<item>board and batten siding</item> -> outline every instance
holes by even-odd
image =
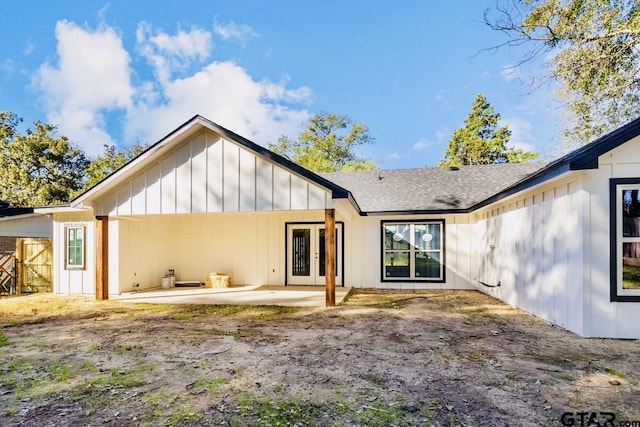
[[[473,242],[472,267],[474,282],[478,289],[507,303],[579,334],[584,334],[584,317],[583,269],[584,263],[583,245],[584,219],[583,207],[587,197],[582,187],[580,172],[567,179],[547,184],[503,202],[492,205],[476,213],[477,222]]]
[[[472,225],[469,221],[469,216],[465,214],[458,215],[424,216],[411,215],[403,216],[354,216],[346,220],[345,227],[345,281],[348,286],[369,288],[390,289],[424,290],[429,289],[474,289],[470,282],[471,276],[471,249],[469,236]],[[444,249],[445,261],[445,282],[413,281],[382,281],[382,236],[381,221],[393,220],[401,221],[441,220],[445,220],[445,245]]]
[[[54,244],[53,253],[53,291],[57,294],[95,294],[95,221],[93,215],[89,212],[71,212],[67,213],[56,213],[53,217],[53,240]],[[65,230],[67,226],[81,226],[85,227],[85,267],[82,269],[74,269],[70,270],[65,268],[66,244]]]
[[[324,222],[324,210],[247,213],[228,213],[216,215],[200,214],[135,216],[110,220],[110,274],[110,292],[118,293],[159,287],[161,279],[170,269],[174,269],[178,280],[193,280],[204,281],[210,273],[228,274],[235,285],[284,285],[286,276],[285,259],[285,223],[290,222]]]
[[[95,215],[125,216],[131,215],[238,212],[322,209],[334,207],[330,191],[303,178],[277,164],[250,151],[237,143],[224,139],[209,131],[203,131],[176,146],[169,154],[144,168],[117,188],[92,203]]]
[[[10,217],[0,218],[0,236],[15,237],[40,237],[44,238],[48,237],[52,237],[53,230],[52,219],[51,215],[30,215],[26,216]]]
[[[640,302],[610,302],[610,257],[609,244],[610,230],[609,178],[640,178],[640,136],[599,157],[598,161],[599,165],[598,169],[587,171],[585,175],[585,187],[589,195],[584,208],[586,225],[584,230],[585,242],[585,305],[588,315],[585,319],[585,336],[640,339]]]
[[[306,222],[315,223],[324,221],[324,210],[247,213],[155,215],[109,218],[109,294],[114,295],[129,291],[159,288],[162,278],[170,269],[174,269],[178,280],[193,280],[204,281],[210,273],[228,274],[236,285],[284,285],[286,277],[285,253],[285,225],[289,222]],[[95,294],[95,221],[89,212],[69,214],[56,214],[54,229],[56,248],[54,252],[54,292],[60,294]],[[66,270],[65,265],[65,226],[84,225],[86,232],[86,264],[83,270]]]

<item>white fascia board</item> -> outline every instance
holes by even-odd
[[[122,180],[134,173],[140,166],[145,164],[150,159],[156,158],[162,155],[172,144],[175,141],[195,133],[204,127],[209,128],[199,115],[197,116],[160,140],[127,164],[81,195],[70,203],[71,207],[90,209],[91,205],[90,200],[110,190]]]
[[[32,213],[28,213],[26,214],[16,215],[10,216],[6,216],[0,217],[0,221],[9,221],[13,220],[22,219],[33,217],[41,216],[41,214]]]
[[[89,209],[83,208],[79,208],[68,206],[59,206],[57,207],[50,207],[34,208],[34,215],[46,215],[58,213],[75,212],[84,212]]]

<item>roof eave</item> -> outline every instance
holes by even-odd
[[[640,118],[639,118],[595,140],[589,144],[570,153],[552,162],[532,175],[528,176],[511,186],[488,198],[470,208],[470,211],[478,209],[522,191],[557,177],[567,172],[584,170],[597,169],[599,166],[599,157],[632,139],[640,134]]]
[[[405,216],[428,215],[437,215],[460,214],[467,214],[471,212],[471,210],[467,208],[460,208],[456,209],[432,209],[410,210],[400,210],[378,211],[365,211],[360,213],[360,216]]]
[[[544,169],[526,178],[490,197],[476,204],[469,208],[469,212],[472,212],[481,208],[499,201],[520,192],[548,181],[572,170],[569,163],[565,163],[551,169],[546,170]]]

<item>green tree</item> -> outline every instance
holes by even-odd
[[[509,34],[509,40],[503,45],[514,46],[527,45],[531,48],[522,59],[521,64],[543,54],[546,59],[550,73],[543,78],[557,83],[559,98],[568,110],[565,137],[570,145],[582,145],[638,116],[640,104],[640,12],[638,2],[634,0],[506,0],[502,7],[485,12],[485,22],[494,29]]]
[[[27,206],[44,206],[64,203],[69,201],[71,195],[83,185],[84,169],[88,162],[82,150],[71,145],[66,137],[55,135],[56,127],[36,120],[33,129],[27,129],[23,135],[17,128],[22,119],[12,112],[0,110],[0,162],[3,166],[0,170],[0,199],[9,201],[12,206],[22,207]]]
[[[104,144],[104,154],[93,159],[85,170],[86,180],[82,192],[92,187],[112,173],[114,172],[148,148],[148,144],[141,144],[137,143],[132,146],[124,148],[118,148],[114,145],[110,144]]]
[[[355,153],[355,148],[361,145],[373,143],[374,139],[369,133],[367,126],[358,122],[353,123],[348,116],[321,112],[311,117],[305,130],[301,132],[296,140],[281,135],[276,144],[269,144],[269,149],[310,170],[317,172],[368,170],[378,169],[377,165],[367,159],[358,158]]]
[[[500,163],[521,163],[535,159],[539,154],[507,146],[511,133],[507,126],[498,127],[500,115],[494,112],[493,108],[484,95],[478,94],[474,100],[470,112],[465,120],[465,126],[458,129],[453,133],[443,158],[438,164],[439,167]]]

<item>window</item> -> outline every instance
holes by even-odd
[[[382,281],[444,281],[444,261],[443,257],[444,235],[444,220],[437,221],[382,221],[382,239],[383,245],[382,254],[383,266]]]
[[[611,242],[610,246],[611,274],[611,301],[640,301],[640,178],[620,178],[610,180]]]
[[[85,259],[85,230],[84,226],[67,226],[65,230],[66,238],[66,269],[84,269]]]

